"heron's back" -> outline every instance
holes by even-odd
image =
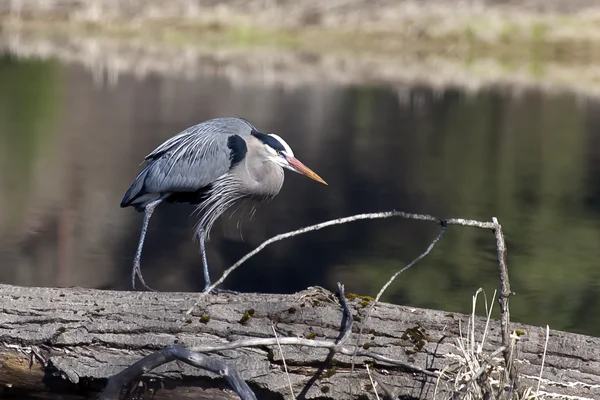
[[[238,118],[215,118],[191,127],[164,142],[146,157],[147,164],[128,189],[121,202],[121,207],[133,206],[141,212],[147,204],[161,197],[169,201],[182,202],[196,204],[204,200],[213,183],[223,176],[235,165],[243,160],[247,150],[244,138],[248,138],[254,127],[245,120]]]

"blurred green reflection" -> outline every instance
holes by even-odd
[[[51,143],[56,119],[58,90],[57,81],[57,69],[55,63],[47,61],[27,60],[17,60],[4,54],[0,59],[0,134],[0,189],[2,193],[2,209],[0,213],[4,231],[15,229],[21,222],[30,197],[35,165]]]
[[[572,330],[589,334],[600,334],[600,323],[589,316],[600,312],[600,228],[597,202],[590,208],[586,200],[591,189],[586,185],[589,154],[600,150],[588,148],[587,114],[574,97],[530,95],[509,100],[491,91],[469,99],[447,91],[429,114],[435,121],[433,134],[428,123],[416,124],[414,136],[435,136],[431,140],[422,142],[405,165],[412,166],[410,187],[423,189],[435,181],[435,188],[428,191],[426,197],[439,200],[439,205],[422,211],[457,217],[488,219],[495,215],[503,225],[508,242],[512,290],[518,294],[510,300],[512,319],[532,324],[550,324],[553,329]],[[486,290],[489,300],[498,283],[493,235],[488,232],[462,227],[450,227],[444,238],[428,258],[400,277],[384,296],[385,300],[439,309],[471,311],[470,296],[481,286]],[[372,258],[361,260],[348,260],[352,283],[363,282],[365,292],[375,294],[388,277],[416,257],[436,235],[435,229],[429,229],[426,235],[417,229],[414,236],[402,236],[404,260],[385,258],[386,246],[393,233],[383,230],[370,240]],[[364,97],[357,93],[356,102],[361,120],[375,120],[378,112],[376,108],[365,109]],[[372,131],[372,125],[356,124],[365,135]],[[434,147],[436,156],[430,157]]]

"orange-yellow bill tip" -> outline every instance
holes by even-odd
[[[323,184],[328,185],[322,178],[313,171],[310,169],[297,159],[293,157],[286,157],[286,158],[290,165],[294,167],[297,171],[305,175],[314,180]]]

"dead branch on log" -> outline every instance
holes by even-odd
[[[357,342],[352,358],[352,371],[354,371],[355,356],[358,355],[364,328],[368,322],[372,312],[383,294],[391,284],[400,274],[413,266],[419,261],[430,253],[433,248],[441,239],[445,232],[448,225],[461,225],[493,230],[496,240],[497,255],[501,286],[499,300],[501,312],[502,339],[504,358],[506,367],[502,382],[501,387],[509,386],[507,392],[512,392],[516,386],[516,373],[512,359],[512,348],[509,344],[510,340],[510,319],[508,303],[508,298],[511,292],[506,261],[506,246],[501,226],[495,216],[491,222],[485,222],[456,218],[443,219],[424,214],[413,214],[394,210],[386,212],[361,214],[332,220],[275,236],[267,240],[239,260],[222,274],[221,278],[215,282],[201,294],[195,304],[185,314],[189,315],[203,297],[226,279],[228,275],[250,258],[258,253],[268,245],[281,240],[336,225],[368,219],[377,219],[395,217],[439,223],[442,227],[438,235],[423,253],[405,267],[395,273],[382,287],[367,312],[367,316],[361,325]]]
[[[394,210],[386,212],[370,213],[361,214],[332,220],[302,228],[297,230],[277,235],[265,241],[256,248],[244,256],[234,264],[223,272],[222,276],[209,287],[204,290],[199,297],[198,301],[189,309],[186,315],[188,315],[192,312],[193,308],[197,306],[199,301],[224,281],[230,273],[234,271],[250,258],[251,258],[270,244],[292,237],[302,234],[319,230],[327,227],[368,219],[381,219],[395,217],[439,223],[443,221],[448,225],[456,225],[469,226],[487,229],[495,229],[498,225],[493,222],[486,222],[457,218],[447,218],[443,219],[424,214],[409,213]]]
[[[427,250],[405,267],[394,274],[381,289],[368,311],[365,320],[361,326],[356,350],[360,347],[364,327],[368,321],[373,310],[383,294],[399,274],[410,268],[428,254],[439,241],[445,232],[447,225],[459,225],[491,230],[495,233],[498,264],[501,288],[499,300],[501,310],[502,341],[507,375],[503,381],[508,381],[509,391],[513,391],[516,386],[516,373],[512,361],[512,346],[510,346],[510,317],[508,303],[508,298],[511,293],[506,259],[507,251],[502,228],[496,217],[492,217],[492,222],[486,222],[457,218],[440,218],[425,214],[415,214],[393,210],[385,212],[360,214],[332,220],[302,228],[297,230],[277,235],[265,241],[252,251],[247,254],[226,270],[221,277],[202,293],[194,305],[185,314],[189,315],[203,297],[223,282],[227,276],[239,267],[250,258],[272,243],[302,234],[341,224],[368,219],[380,219],[394,217],[432,222],[440,224],[442,228],[439,234],[430,245]],[[351,368],[354,369],[354,360]]]
[[[202,353],[215,352],[226,350],[254,347],[279,345],[283,345],[304,346],[314,348],[321,348],[330,350],[335,353],[349,356],[353,356],[355,351],[330,341],[310,339],[286,337],[277,339],[271,338],[242,340],[221,344],[223,345],[199,346],[193,347],[189,350]],[[419,367],[410,363],[365,350],[360,350],[355,354],[360,357],[370,358],[374,360],[386,363],[393,366],[397,366],[435,378],[439,376],[437,372]]]
[[[345,291],[345,286],[338,282],[337,284],[338,288],[338,291],[341,301],[343,307],[344,315],[342,323],[343,327],[343,331],[336,343],[340,345],[344,344],[347,340],[352,332],[352,328],[354,320],[349,306],[346,300]]]
[[[179,360],[195,367],[207,370],[225,379],[234,391],[239,395],[242,400],[256,400],[256,396],[242,378],[238,371],[234,368],[216,359],[213,359],[203,354],[186,349],[177,344],[171,346],[153,353],[143,358],[118,374],[111,377],[105,389],[100,395],[99,400],[111,400],[118,399],[122,387],[144,374],[164,364],[171,362],[175,360]]]

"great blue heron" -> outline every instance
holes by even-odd
[[[144,212],[143,224],[132,270],[132,285],[135,290],[135,280],[136,274],[146,289],[151,290],[146,284],[140,271],[140,259],[149,221],[156,207],[163,201],[197,205],[200,216],[196,229],[196,235],[200,242],[206,290],[211,284],[206,255],[205,242],[209,237],[210,230],[216,219],[231,207],[248,199],[263,201],[270,200],[279,193],[284,181],[284,168],[303,174],[323,184],[327,183],[297,159],[289,145],[278,135],[261,133],[245,119],[227,117],[208,120],[188,128],[166,141],[144,158],[147,163],[122,198],[121,207],[133,206],[139,212]]]

